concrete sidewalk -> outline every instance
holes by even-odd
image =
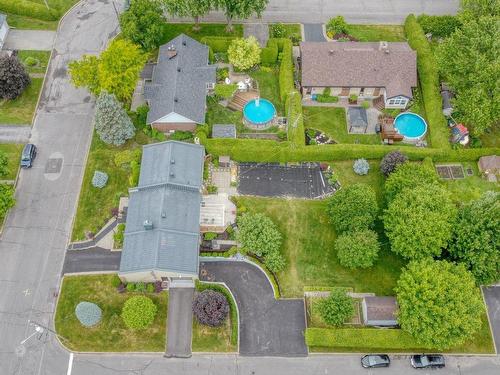
[[[50,51],[52,49],[56,35],[56,31],[40,30],[21,30],[13,29],[9,31],[4,47],[5,49],[26,50],[43,50]]]
[[[9,125],[4,125],[0,124],[0,143],[8,143],[23,144],[28,142],[31,136],[31,126],[27,124],[25,125],[19,125],[15,126]]]

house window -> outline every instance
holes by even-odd
[[[395,99],[389,99],[388,104],[389,105],[406,105],[407,101],[407,99],[403,98],[399,98]]]

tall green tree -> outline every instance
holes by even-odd
[[[328,212],[331,222],[338,233],[349,231],[354,231],[372,228],[378,212],[378,207],[375,193],[371,187],[365,184],[355,184],[346,187],[335,193],[328,201]]]
[[[330,296],[320,301],[318,306],[321,316],[326,323],[335,326],[340,326],[350,319],[354,313],[353,299],[347,295],[346,290],[337,287],[336,289],[332,290]]]
[[[167,12],[174,16],[185,17],[193,17],[195,24],[193,28],[196,31],[200,30],[200,17],[201,17],[209,13],[214,8],[215,4],[215,0],[163,0]]]
[[[9,172],[8,166],[9,162],[7,155],[2,151],[0,151],[0,177],[2,177],[6,176]]]
[[[420,164],[414,163],[404,163],[396,166],[396,169],[390,174],[385,183],[385,195],[387,203],[390,203],[396,196],[399,193],[406,188],[412,188],[420,185],[429,184],[433,184],[438,182],[438,177],[431,160],[427,160]]]
[[[500,280],[500,256],[499,239],[500,217],[500,197],[498,192],[486,192],[480,199],[470,202],[459,209],[457,224],[454,228],[454,232],[452,241],[448,249],[453,259],[463,263],[473,274],[478,284],[488,284],[496,282]]]
[[[376,260],[380,249],[380,245],[378,241],[377,233],[372,230],[366,229],[358,231],[344,233],[337,237],[335,241],[335,249],[337,252],[337,257],[341,265],[350,269],[363,268],[370,268]]]
[[[240,70],[246,70],[251,68],[260,62],[261,56],[261,50],[259,44],[257,40],[254,36],[249,36],[247,39],[241,38],[233,40],[228,49],[227,53],[229,62],[235,67]]]
[[[103,51],[99,57],[84,55],[81,60],[74,61],[69,64],[69,70],[73,84],[77,87],[86,87],[93,95],[98,95],[103,89],[114,95],[122,102],[129,100],[133,92],[141,71],[146,61],[147,57],[137,45],[127,40],[114,40],[105,51]]]
[[[384,225],[386,234],[389,239],[393,251],[408,259],[420,259],[426,257],[438,256],[451,238],[453,225],[456,219],[456,208],[451,199],[449,192],[439,185],[423,185],[412,188],[407,188],[397,195],[395,199],[391,201],[384,215]]]
[[[215,0],[216,7],[224,12],[227,22],[227,31],[232,33],[233,29],[233,18],[245,19],[249,18],[254,13],[259,17],[260,17],[268,4],[269,0]]]
[[[498,127],[500,122],[500,66],[499,62],[500,48],[500,17],[485,16],[468,20],[438,47],[437,52],[438,65],[442,75],[455,91],[456,97],[453,102],[458,119],[470,127],[474,135],[479,136],[492,127]]]
[[[159,46],[162,40],[166,23],[163,13],[162,5],[160,0],[132,0],[130,7],[127,11],[121,14],[120,19],[120,26],[123,34],[126,38],[139,45],[147,52]]]
[[[480,292],[472,276],[463,265],[455,265],[446,261],[434,261],[430,259],[411,262],[402,273],[395,289],[399,306],[398,321],[402,329],[410,333],[423,347],[442,350],[462,344],[481,328],[481,315],[484,309]]]
[[[117,146],[122,145],[127,140],[133,137],[135,133],[135,129],[130,119],[120,103],[116,99],[115,95],[111,94],[104,90],[99,95],[96,104],[96,108],[94,120],[95,129],[103,142]]]

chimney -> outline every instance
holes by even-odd
[[[175,45],[172,45],[167,48],[167,55],[169,59],[170,59],[174,58],[177,54],[177,51]]]
[[[387,41],[380,41],[379,44],[379,51],[383,51],[387,54],[389,54],[389,46]]]
[[[152,221],[148,220],[145,220],[143,224],[145,230],[151,230],[153,229],[153,225]]]

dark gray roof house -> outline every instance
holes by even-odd
[[[375,296],[371,297],[367,297],[363,298],[362,303],[363,323],[370,326],[393,327],[398,325],[396,317],[397,307],[396,297],[388,296]]]
[[[183,124],[199,124],[205,122],[206,97],[207,91],[216,83],[216,67],[209,65],[208,57],[209,51],[208,46],[182,34],[160,47],[159,51],[158,60],[151,77],[151,82],[146,82],[144,90],[144,96],[150,108],[147,117],[147,123],[155,125],[160,130],[178,130],[169,128],[166,124],[174,124],[173,126],[181,129]]]
[[[232,138],[232,139],[236,138],[236,128],[234,124],[214,124],[212,128],[212,138]]]
[[[169,141],[144,146],[141,165],[141,170],[138,187],[130,189],[123,249],[121,258],[119,276],[125,281],[156,281],[169,277],[186,277],[196,278],[198,274],[198,264],[201,196],[200,189],[202,182],[204,155],[205,154],[203,146],[174,141]]]

